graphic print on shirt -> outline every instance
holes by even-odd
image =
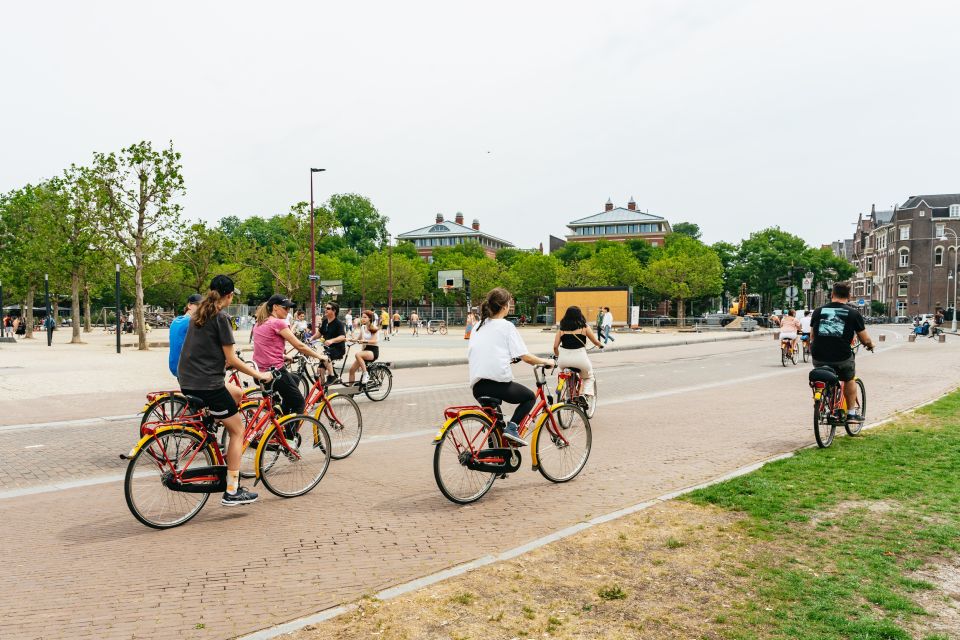
[[[848,310],[840,308],[835,308],[823,307],[821,311],[820,321],[817,334],[818,337],[829,337],[842,338],[847,316],[848,316]]]

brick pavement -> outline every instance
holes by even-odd
[[[0,637],[223,638],[280,623],[485,554],[501,551],[565,526],[715,476],[736,467],[812,442],[804,367],[785,370],[775,360],[775,345],[755,349],[748,341],[741,353],[716,345],[650,358],[651,351],[608,355],[612,374],[599,377],[603,395],[610,403],[597,409],[593,455],[583,474],[572,483],[552,485],[527,469],[497,484],[479,504],[457,507],[441,497],[432,478],[430,436],[363,444],[351,458],[335,464],[319,487],[303,499],[283,500],[268,496],[249,508],[228,511],[210,503],[190,525],[161,533],[142,527],[126,511],[119,482],[0,501],[0,515],[7,524],[0,536],[9,561],[0,582],[0,605],[7,615],[0,621]],[[960,376],[955,346],[923,342],[859,358],[874,418],[956,386]],[[618,401],[641,393],[653,394],[741,378],[751,381],[641,400]],[[418,414],[452,398],[449,390],[433,398],[410,394]],[[410,428],[396,420],[385,426]]]

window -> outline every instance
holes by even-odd
[[[866,259],[866,271],[869,272],[873,272],[874,268],[874,260],[873,256],[868,256]]]
[[[897,296],[904,297],[908,295],[909,279],[909,275],[898,275],[898,291]]]
[[[899,253],[899,267],[909,267],[910,263],[910,256],[909,251],[905,249],[901,249]]]
[[[934,266],[942,266],[943,264],[944,249],[941,245],[935,248],[934,257]]]
[[[897,316],[906,316],[906,311],[907,305],[906,301],[898,301],[896,306],[897,310]]]
[[[904,225],[899,227],[899,240],[910,240],[910,225]]]
[[[944,237],[945,232],[945,223],[937,223],[935,226],[935,234],[936,238]]]
[[[960,217],[960,204],[951,204],[949,208],[949,217]]]
[[[872,279],[868,279],[866,283],[866,295],[870,296],[873,292],[873,283]]]

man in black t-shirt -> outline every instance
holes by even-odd
[[[344,357],[345,353],[346,331],[344,323],[338,318],[339,308],[338,304],[334,302],[327,302],[324,307],[323,319],[317,333],[313,335],[313,339],[322,338],[324,342],[324,346],[329,358],[324,361],[324,365],[327,372],[327,384],[333,383],[336,379],[332,360],[338,360]]]
[[[830,303],[815,310],[812,315],[810,340],[812,357],[814,366],[828,366],[834,369],[841,381],[850,382],[855,378],[855,360],[851,345],[855,334],[868,350],[872,351],[875,345],[866,331],[863,318],[859,312],[849,305],[850,287],[848,283],[836,283],[833,287]],[[848,407],[857,407],[857,386],[853,384],[844,384],[844,392]],[[854,420],[858,417],[852,410],[849,414],[849,419]]]

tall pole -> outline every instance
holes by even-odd
[[[45,300],[46,314],[45,323],[47,331],[47,337],[48,347],[52,345],[52,335],[53,329],[50,321],[51,309],[49,295],[49,281],[48,274],[45,274],[45,278],[44,282],[45,286]]]
[[[392,259],[392,239],[389,233],[388,236],[388,317],[388,336],[389,334],[389,329],[392,325],[393,309],[393,282]],[[0,289],[0,296],[2,296],[2,289]]]
[[[0,316],[3,316],[3,291],[2,282],[0,282]]]
[[[324,171],[326,169],[318,168],[310,168],[310,175],[310,266],[311,299],[310,310],[310,321],[315,332],[317,328],[316,317],[316,288],[317,276],[315,266],[315,216],[314,205],[313,182],[313,174]]]
[[[116,310],[115,319],[116,325],[115,329],[116,341],[116,352],[120,355],[121,349],[121,311],[120,306],[121,302],[120,297],[120,266],[117,262],[115,269],[115,298]]]
[[[960,238],[958,238],[958,242],[954,246],[954,267],[953,290],[953,309],[951,325],[951,331],[955,333],[957,329],[957,280],[958,250],[960,250]]]

